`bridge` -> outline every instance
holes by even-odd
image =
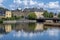
[[[35,19],[39,22],[45,22],[47,20],[52,20],[54,22],[59,22],[60,20],[60,18],[37,18],[39,19]]]

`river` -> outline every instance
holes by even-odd
[[[0,24],[0,40],[60,40],[60,27],[56,26],[44,26],[44,24],[42,23],[18,23],[16,24]]]

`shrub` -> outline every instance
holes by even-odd
[[[37,18],[36,14],[34,12],[30,12],[28,16],[29,17],[27,18],[32,20]]]
[[[3,23],[3,21],[4,20],[0,19],[0,23]]]
[[[58,18],[60,18],[60,12],[58,15]]]

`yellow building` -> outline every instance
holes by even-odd
[[[5,16],[5,18],[11,18],[12,16],[12,15],[11,11],[6,11]]]
[[[43,14],[45,12],[35,12],[35,13],[38,19],[39,18],[43,18],[44,17]]]

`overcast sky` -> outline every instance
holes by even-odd
[[[20,9],[29,8],[33,8],[34,7],[47,9],[47,10],[55,12],[60,12],[60,1],[58,0],[0,0],[0,6],[2,7],[9,8],[7,9],[13,10],[17,8]]]

